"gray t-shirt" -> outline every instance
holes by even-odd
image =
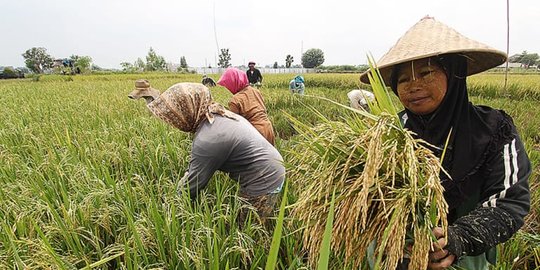
[[[285,171],[282,156],[247,120],[240,116],[235,120],[214,114],[214,121],[211,125],[207,120],[199,127],[195,134],[192,145],[191,158],[187,178],[192,198],[196,196],[197,192],[205,187],[216,170],[227,172],[231,178],[239,181],[242,193],[251,196],[258,196],[270,193],[278,188],[285,179]]]

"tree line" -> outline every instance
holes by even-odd
[[[48,53],[46,48],[40,47],[34,47],[25,51],[22,55],[25,60],[26,67],[34,73],[41,74],[50,69],[56,68],[58,72],[65,73],[72,73],[76,70],[84,73],[96,69],[101,69],[95,65],[92,65],[92,58],[88,56],[71,55],[70,58],[58,59],[60,63],[55,64],[55,59]],[[159,55],[151,46],[144,60],[138,57],[133,63],[127,62],[120,63],[123,72],[129,72],[174,71],[169,69],[164,57]],[[320,49],[315,48],[307,50],[303,55],[301,59],[302,67],[307,68],[315,68],[321,66],[324,62],[324,52]],[[232,57],[228,48],[220,49],[219,59],[217,66],[223,68],[231,67],[231,61]],[[189,67],[185,56],[180,57],[180,64],[176,71],[183,72],[187,72]],[[294,57],[289,54],[284,59],[286,68],[290,68],[294,61]],[[278,68],[277,60],[273,67]]]
[[[508,61],[511,63],[521,63],[524,68],[528,68],[533,66],[537,66],[536,67],[540,66],[540,57],[538,53],[528,53],[527,51],[523,51],[521,54],[517,54],[510,56]]]
[[[325,62],[324,56],[324,52],[320,49],[316,48],[312,48],[303,53],[301,59],[302,67],[307,68],[315,68],[320,66]],[[228,47],[220,50],[218,66],[222,68],[226,68],[231,66],[230,62],[231,58]],[[294,61],[294,57],[289,54],[285,58],[285,67],[289,69]],[[279,67],[277,60],[273,65],[274,69]]]
[[[25,51],[22,55],[25,60],[25,64],[28,69],[33,72],[39,74],[54,68],[59,72],[64,73],[85,73],[94,70],[101,70],[98,66],[92,64],[92,58],[88,56],[71,55],[69,58],[59,59],[61,63],[56,63],[53,57],[42,47],[34,47]],[[128,62],[121,62],[122,71],[127,72],[175,71],[180,72],[188,72],[188,64],[185,56],[181,56],[180,61],[180,65],[174,70],[170,70],[163,56],[159,55],[151,46],[145,59],[139,58],[132,63]],[[301,66],[305,68],[318,68],[329,71],[361,72],[366,69],[363,65],[355,66],[344,65],[336,66],[322,66],[325,60],[323,50],[316,48],[312,48],[303,53],[301,59]],[[540,56],[536,53],[530,53],[523,51],[522,53],[513,55],[509,57],[509,63],[519,63],[525,68],[540,66]],[[231,66],[231,61],[232,57],[228,48],[220,49],[219,59],[217,66],[221,68],[226,68]],[[293,56],[289,54],[284,59],[286,69],[292,67],[295,60]],[[274,68],[283,67],[276,61],[273,66]]]
[[[40,74],[44,73],[46,70],[50,70],[54,67],[58,72],[67,73],[82,73],[90,71],[91,68],[95,68],[98,66],[92,66],[92,58],[88,56],[71,55],[69,58],[58,59],[58,62],[55,66],[55,59],[49,54],[47,52],[46,48],[40,47],[33,47],[33,48],[26,50],[22,55],[25,60],[25,64],[28,69],[35,73]]]

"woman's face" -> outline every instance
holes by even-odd
[[[447,89],[447,76],[443,69],[434,61],[432,61],[428,58],[413,61],[401,64],[397,76],[397,92],[400,100],[405,107],[410,111],[418,115],[424,115],[432,113],[438,108],[445,96]]]

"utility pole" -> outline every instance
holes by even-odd
[[[507,22],[507,40],[506,49],[507,57],[509,57],[509,44],[510,32],[510,28],[509,23],[510,25],[509,12],[509,0],[507,0],[507,12],[506,16]],[[509,93],[507,93],[507,88],[508,74],[509,66],[508,68],[509,62],[507,58],[506,63],[505,69],[504,88],[504,93],[505,95]]]
[[[218,42],[216,26],[216,22],[215,9],[215,2],[214,0],[213,7],[213,15],[214,31],[215,40],[216,44],[217,52],[220,53],[220,50]]]

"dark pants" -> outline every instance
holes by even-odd
[[[269,223],[268,219],[274,215],[275,207],[277,201],[280,193],[271,193],[264,195],[256,196],[252,196],[241,194],[239,195],[243,198],[255,208],[262,224],[268,229]],[[243,226],[247,216],[248,210],[244,207],[240,213],[239,220],[240,226]]]

